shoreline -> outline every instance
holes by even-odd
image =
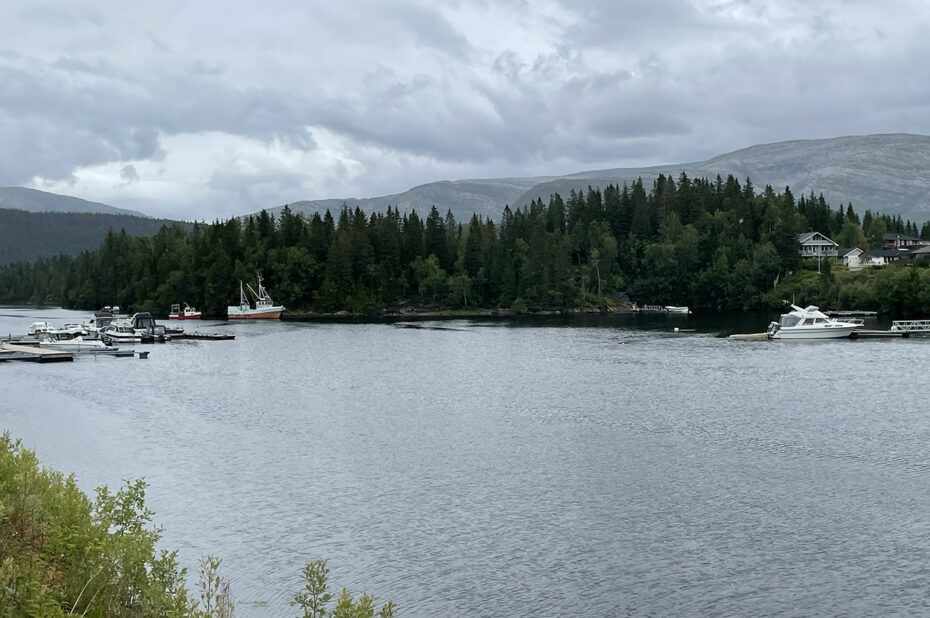
[[[279,320],[289,322],[341,322],[382,322],[475,319],[495,319],[572,316],[584,315],[633,314],[637,313],[623,307],[605,307],[599,308],[581,308],[516,311],[507,309],[412,311],[375,311],[367,313],[355,313],[344,311],[332,313],[304,312],[283,312]]]

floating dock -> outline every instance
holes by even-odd
[[[878,330],[856,329],[847,337],[839,337],[834,339],[843,339],[888,338],[905,338],[909,337],[909,332],[889,330],[887,331]],[[754,333],[750,334],[734,334],[729,336],[729,339],[745,341],[762,341],[770,339],[766,333]],[[832,339],[818,339],[814,338],[808,339],[799,339],[796,341],[823,341]]]
[[[763,341],[768,340],[768,334],[763,332],[764,333],[738,334],[733,334],[729,336],[729,339],[735,340],[746,341]]]
[[[851,333],[850,338],[856,339],[863,338],[892,338],[896,337],[905,338],[909,337],[909,332],[905,331],[897,331],[891,330],[885,331],[875,330],[857,329]]]
[[[0,361],[10,360],[40,362],[69,362],[74,360],[74,353],[55,350],[51,350],[40,348],[36,346],[19,345],[4,342],[0,344]]]
[[[878,312],[874,311],[824,311],[825,314],[832,317],[843,317],[841,318],[858,317],[862,318],[871,317],[877,317]]]
[[[930,320],[897,320],[892,322],[891,331],[898,332],[930,333]]]
[[[179,335],[173,336],[173,338],[178,339],[207,340],[212,340],[216,341],[221,340],[235,340],[235,334],[229,333],[210,333],[198,332],[189,332]]]

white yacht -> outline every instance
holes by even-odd
[[[826,315],[815,306],[809,306],[802,308],[792,304],[792,310],[785,314],[781,315],[778,322],[771,322],[766,332],[769,339],[828,339],[849,337],[856,328],[862,327],[862,320],[849,320],[841,321]]]
[[[49,349],[72,352],[86,352],[107,351],[115,349],[98,339],[87,337],[87,332],[78,325],[67,325],[63,328],[49,330],[39,342],[39,347]]]
[[[137,333],[133,326],[133,323],[127,319],[115,319],[99,331],[100,336],[104,341],[108,341],[114,343],[126,343],[141,342],[142,338],[141,333]]]

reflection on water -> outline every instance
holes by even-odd
[[[930,424],[922,402],[930,339],[808,342],[734,342],[718,336],[723,332],[761,332],[771,315],[717,321],[596,315],[511,321],[414,322],[415,329],[382,324],[231,324],[216,327],[237,333],[236,341],[183,341],[152,347],[149,359],[82,359],[65,365],[0,364],[0,425],[38,450],[43,462],[76,474],[84,489],[142,476],[150,483],[148,498],[170,546],[193,571],[201,554],[221,555],[242,616],[288,616],[304,562],[329,557],[334,585],[395,600],[406,616],[481,615],[594,615],[911,614],[924,612],[928,543],[924,516],[930,509]],[[0,309],[0,333],[24,332],[32,320],[74,321],[72,312]],[[674,326],[697,330],[675,335]]]

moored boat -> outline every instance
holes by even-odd
[[[665,306],[664,308],[667,312],[672,313],[687,314],[691,313],[688,306]]]
[[[44,321],[38,321],[31,324],[27,333],[28,337],[36,339],[40,339],[51,330],[53,329],[49,323]]]
[[[252,288],[250,284],[240,281],[240,302],[238,306],[227,306],[228,319],[264,319],[275,320],[280,318],[281,313],[284,309],[283,305],[275,305],[263,284],[261,275],[257,273],[257,291]],[[246,293],[246,289],[254,296],[256,305],[252,306]]]
[[[106,351],[115,349],[99,339],[87,337],[87,332],[77,325],[67,325],[63,328],[49,330],[39,342],[39,347],[70,352],[87,352]]]
[[[127,319],[117,319],[112,321],[100,330],[100,337],[105,341],[116,343],[126,343],[141,342],[142,338],[141,334],[136,332],[131,321]]]
[[[197,319],[197,320],[201,319],[201,312],[196,309],[196,308],[189,305],[185,301],[183,311],[180,307],[180,303],[171,305],[170,311],[167,319],[186,320]]]
[[[806,339],[829,339],[849,337],[858,328],[862,327],[862,321],[840,320],[829,317],[815,306],[809,306],[802,308],[792,304],[792,310],[785,314],[781,315],[778,322],[771,322],[766,332],[769,339],[801,340]]]

